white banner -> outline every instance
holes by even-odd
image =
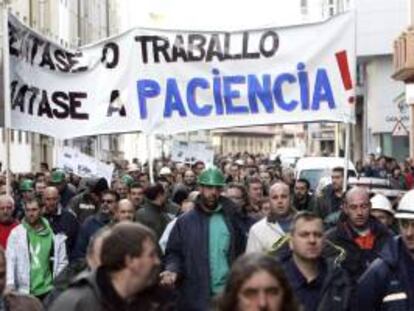
[[[201,161],[207,166],[212,166],[214,162],[214,152],[213,147],[206,143],[196,142],[190,142],[174,141],[172,146],[171,153],[171,161],[193,164],[197,161]]]
[[[89,135],[138,131],[168,134],[195,130],[264,124],[328,121],[337,122],[354,122],[354,71],[355,67],[354,20],[352,13],[346,13],[324,22],[292,27],[259,29],[234,32],[203,32],[133,29],[121,35],[75,50],[65,49],[28,28],[10,14],[9,21],[10,64],[12,114],[11,118],[12,128],[36,132],[63,139]]]
[[[66,147],[63,147],[57,154],[57,167],[61,168],[67,172],[70,172],[82,177],[102,177],[106,179],[109,185],[111,184],[114,165],[101,162],[94,158],[80,152],[78,150]]]

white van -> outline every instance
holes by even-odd
[[[345,167],[345,162],[344,158],[334,157],[303,157],[305,158],[300,158],[296,164],[296,180],[301,178],[309,180],[311,190],[315,191],[319,183],[322,178],[330,178],[331,172],[333,168],[338,167]],[[356,176],[356,171],[355,167],[351,161],[349,161],[348,166],[348,176],[351,177]]]

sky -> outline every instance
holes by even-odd
[[[229,0],[210,0],[206,1],[186,0],[124,0],[119,2],[121,3],[122,29],[126,30],[135,26],[140,26],[160,28],[202,30],[222,30],[258,28],[269,26],[277,26],[289,24],[296,24],[302,22],[300,11],[300,0],[257,0],[251,1]],[[310,7],[320,10],[322,0],[308,0]]]

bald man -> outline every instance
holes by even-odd
[[[15,204],[14,200],[11,196],[5,195],[0,195],[0,245],[5,249],[7,245],[7,241],[10,234],[11,230],[19,224],[17,220],[13,218],[13,213],[15,208]]]
[[[291,207],[291,195],[289,186],[281,181],[271,186],[269,191],[270,209],[269,215],[253,225],[250,229],[247,242],[246,253],[257,252],[267,252],[271,250],[273,245],[289,231],[291,222],[296,211]]]
[[[79,224],[76,217],[74,213],[65,208],[63,208],[60,202],[60,198],[58,189],[54,186],[50,186],[45,189],[43,197],[44,201],[44,216],[49,222],[52,229],[55,234],[61,233],[67,236],[66,244],[69,260],[73,260],[73,252],[77,237],[79,228]]]
[[[345,250],[345,259],[342,264],[352,278],[355,283],[362,274],[363,274],[372,261],[376,259],[382,248],[391,240],[392,234],[386,227],[370,215],[371,204],[367,190],[359,187],[355,187],[347,192],[342,209],[342,214],[336,226],[327,232],[327,239]]]
[[[134,221],[135,208],[132,202],[128,199],[121,199],[118,203],[116,209],[115,207],[114,218],[115,222],[130,221],[130,222]]]

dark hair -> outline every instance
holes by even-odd
[[[341,173],[343,177],[344,175],[344,168],[342,167],[335,167],[332,169],[332,173],[333,172]]]
[[[142,255],[144,242],[149,239],[151,241],[155,244],[157,243],[155,236],[152,230],[145,226],[137,223],[122,223],[115,224],[108,236],[104,238],[102,245],[101,258],[102,267],[106,268],[110,272],[115,272],[121,270],[125,267],[125,260],[127,256],[134,257],[138,257]]]
[[[295,230],[296,226],[296,224],[298,221],[303,219],[303,220],[307,221],[320,220],[323,224],[323,222],[322,218],[313,212],[309,211],[298,211],[300,212],[296,213],[292,220],[290,227],[290,233],[293,234]]]
[[[139,188],[142,189],[144,188],[142,184],[138,182],[135,182],[131,183],[131,184],[129,188],[129,191],[133,190],[131,189],[135,189]]]
[[[298,179],[297,179],[295,183],[296,183],[300,182],[305,184],[307,188],[308,191],[310,188],[310,184],[308,180],[304,178],[300,178]]]
[[[114,196],[115,200],[118,202],[120,199],[120,195],[115,191],[111,189],[110,189],[103,191],[101,197],[105,196],[103,195],[109,195],[107,194]]]
[[[218,299],[218,310],[221,311],[233,310],[237,309],[239,292],[245,282],[256,273],[264,270],[278,281],[283,292],[282,311],[298,311],[299,308],[290,285],[280,265],[276,259],[270,256],[258,253],[252,253],[250,254],[246,254],[238,258],[233,265],[228,279],[223,292]]]
[[[262,185],[262,182],[260,178],[256,177],[248,177],[246,180],[246,186],[248,187],[252,184],[258,184],[258,183]]]
[[[243,184],[239,183],[232,182],[227,185],[226,189],[230,189],[234,188],[239,190],[242,194],[242,198],[244,202],[244,204],[243,208],[249,205],[250,205],[250,203],[248,193],[246,188]]]
[[[152,201],[156,199],[160,194],[164,194],[165,192],[165,190],[161,183],[156,183],[151,185],[145,190],[145,194],[146,198]]]
[[[111,231],[110,227],[106,226],[101,228],[93,234],[89,240],[86,251],[86,257],[91,256],[94,251],[95,244],[98,239],[107,237]]]

